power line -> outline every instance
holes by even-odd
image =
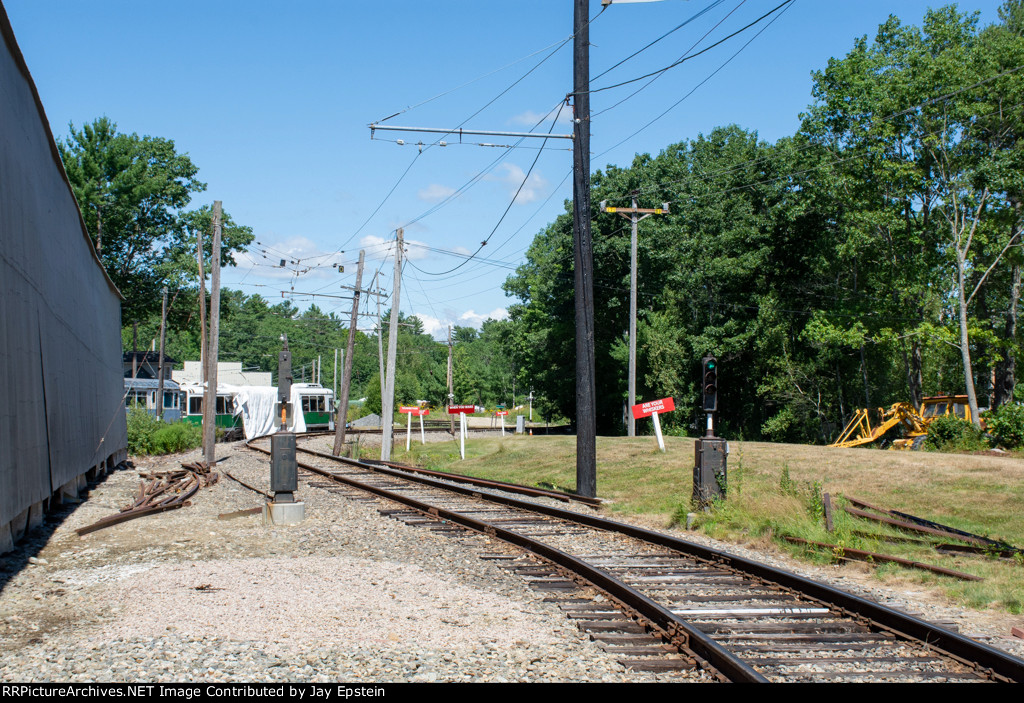
[[[611,66],[595,76],[590,80],[597,80],[613,70],[627,62],[669,36],[702,16],[724,2],[724,0],[714,0],[711,4],[674,27],[646,45]]]
[[[442,92],[432,97],[398,111],[388,116],[377,121],[378,122],[384,122],[404,113],[441,98],[488,77],[504,70],[523,61],[554,47],[559,48],[572,39],[571,34],[567,39],[560,40],[513,61],[499,68],[479,76],[458,86]]]
[[[612,105],[594,114],[593,118],[610,111],[627,102],[651,85],[662,76],[665,72],[657,72],[648,82],[641,86],[631,93]],[[743,5],[746,0],[742,0],[736,6],[717,23],[687,49],[687,53],[691,51],[705,39]]]
[[[648,122],[630,135],[599,154],[598,158],[628,141],[649,127],[662,118],[684,101],[721,71],[788,10],[792,5],[793,0],[788,0],[778,7],[786,6],[781,13],[772,18],[770,22],[758,32],[714,71],[681,98],[656,117]]]
[[[602,92],[643,80],[650,77],[659,75],[713,49],[754,26],[782,8],[792,4],[796,0],[785,0],[785,1],[749,24],[694,54],[684,56],[666,67],[653,72],[611,85],[591,89],[590,93]]]
[[[476,256],[490,240],[507,215],[516,200],[528,181],[538,161],[542,151],[539,150],[529,169],[526,173],[516,192],[494,227],[485,239],[481,243],[480,247],[465,261],[446,271],[440,272],[428,272],[409,262],[417,270],[427,275],[436,276],[446,275],[462,267]],[[561,113],[561,107],[553,120],[549,133],[552,131]],[[548,142],[545,138],[544,145]]]

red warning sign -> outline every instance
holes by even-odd
[[[631,408],[634,418],[639,419],[645,418],[650,416],[654,413],[670,412],[675,410],[674,401],[672,397],[662,399],[643,403],[635,405]]]

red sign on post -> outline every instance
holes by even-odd
[[[421,408],[417,406],[401,406],[398,411],[403,414],[409,414],[415,416],[425,416],[429,414],[429,408]]]
[[[475,405],[452,405],[448,407],[448,414],[471,414],[475,413],[476,409]]]
[[[643,403],[635,405],[631,408],[634,418],[639,419],[648,417],[655,413],[671,412],[675,410],[674,399],[670,397],[662,399]]]
[[[497,416],[506,416],[508,415],[508,411],[498,411],[494,414]]]

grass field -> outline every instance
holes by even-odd
[[[1008,456],[904,452],[731,441],[728,469],[728,498],[706,513],[698,513],[696,528],[712,537],[776,547],[819,564],[836,558],[832,551],[793,546],[781,538],[790,536],[911,559],[981,576],[985,581],[971,582],[897,566],[879,565],[875,572],[882,581],[904,580],[938,587],[961,604],[979,610],[994,609],[1017,614],[1024,612],[1024,561],[937,553],[931,546],[887,541],[901,535],[897,530],[844,514],[840,494],[1024,547],[1024,459]],[[597,438],[598,495],[608,501],[604,513],[639,516],[664,527],[684,521],[691,504],[694,439],[666,437],[667,453],[661,453],[652,437],[616,438]],[[575,437],[509,436],[502,438],[472,439],[466,443],[466,461],[460,461],[457,442],[417,445],[407,454],[402,446],[397,447],[392,459],[437,469],[530,485],[570,490],[575,488]],[[837,508],[835,532],[825,532],[821,500],[822,492],[830,493]]]

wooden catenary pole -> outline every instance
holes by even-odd
[[[399,321],[401,272],[404,241],[402,228],[398,228],[397,233],[395,256],[394,285],[389,322],[389,340],[387,356],[386,388],[383,393],[382,400],[382,435],[381,460],[391,460],[394,405],[395,379],[398,321]]]
[[[206,389],[203,406],[203,415],[204,459],[211,466],[215,460],[217,374],[219,325],[220,281],[221,230],[222,201],[214,201],[212,218],[213,240],[211,263],[211,293],[208,353],[206,363]]]
[[[339,456],[345,441],[347,416],[350,394],[350,388],[354,354],[355,336],[357,328],[361,291],[362,274],[364,269],[365,251],[361,250],[359,256],[348,336],[345,354],[343,360],[343,376],[338,414],[333,452],[335,456]]]

